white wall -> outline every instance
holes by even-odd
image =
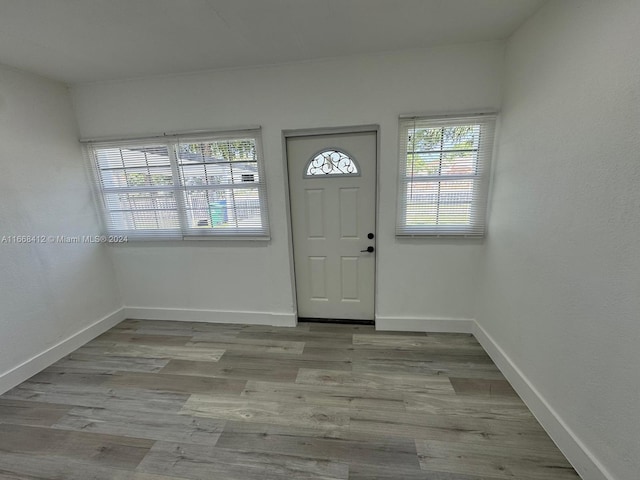
[[[391,321],[399,317],[472,318],[476,268],[481,245],[467,242],[400,242],[394,236],[397,166],[397,116],[402,113],[434,113],[499,108],[503,46],[496,42],[417,51],[317,61],[250,69],[241,69],[147,79],[79,85],[71,90],[82,137],[152,134],[160,132],[226,128],[253,125],[262,125],[273,240],[267,244],[249,243],[153,244],[125,245],[112,248],[125,305],[138,307],[262,312],[292,315],[293,306],[286,212],[282,129],[371,124],[381,125],[381,177],[378,251],[379,259],[377,315]],[[174,311],[172,315],[187,315]]]
[[[98,233],[97,219],[88,185],[75,122],[67,88],[60,84],[0,66],[0,215],[0,375],[0,392],[23,380],[64,352],[59,348],[33,364],[14,369],[120,308],[121,301],[117,292],[115,275],[105,246],[96,244],[20,244],[1,242],[1,238],[16,235],[89,235]]]
[[[640,469],[640,47],[640,3],[635,0],[567,0],[549,3],[509,40],[506,56],[505,92],[488,239],[482,277],[478,320],[591,455],[609,471],[609,477],[621,480],[637,479]],[[581,472],[586,480],[603,478],[587,467]]]

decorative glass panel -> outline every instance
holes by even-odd
[[[338,175],[355,176],[360,175],[359,169],[355,160],[342,151],[334,149],[330,149],[321,152],[317,154],[311,159],[307,165],[305,173],[306,177],[329,175]]]

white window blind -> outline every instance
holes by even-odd
[[[396,236],[456,236],[479,237],[484,235],[485,229],[489,173],[496,119],[496,115],[480,115],[476,116],[434,118],[401,118],[399,127],[400,137],[400,155],[399,192]]]
[[[100,194],[106,233],[113,235],[125,235],[132,239],[241,238],[245,237],[268,238],[269,232],[266,195],[259,130],[191,135],[170,136],[129,141],[89,142],[87,147],[91,157]]]

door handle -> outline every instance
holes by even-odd
[[[364,250],[359,251],[362,252],[366,252],[371,253],[375,251],[373,250],[375,250],[373,246],[369,246]]]

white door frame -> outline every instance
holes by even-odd
[[[290,279],[296,325],[298,320],[297,298],[293,235],[290,195],[289,173],[288,162],[287,139],[304,136],[315,136],[339,134],[362,133],[367,132],[374,133],[376,137],[376,151],[375,160],[376,166],[375,199],[375,231],[376,249],[374,283],[374,324],[378,309],[378,286],[377,277],[379,269],[379,223],[378,218],[380,198],[379,194],[380,186],[380,126],[376,124],[336,127],[293,129],[282,130],[282,142],[286,206],[288,251],[290,267]]]

